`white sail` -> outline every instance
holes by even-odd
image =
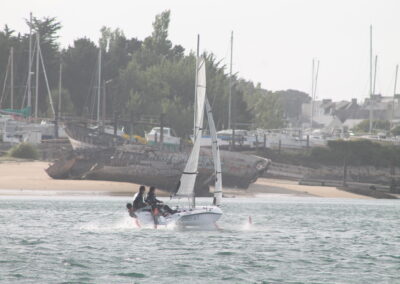
[[[196,88],[197,90],[197,98],[196,121],[195,126],[196,138],[190,155],[184,170],[181,177],[179,187],[176,196],[184,196],[188,197],[193,196],[195,181],[197,176],[198,170],[198,164],[200,148],[200,141],[202,136],[202,132],[204,113],[204,108],[206,89],[205,61],[202,57],[199,61],[197,69],[198,79]]]
[[[221,162],[220,157],[219,146],[217,140],[217,135],[211,107],[207,98],[206,97],[205,104],[206,110],[209,127],[212,140],[212,151],[214,166],[215,174],[215,178],[214,199],[215,205],[219,206],[221,202],[222,196],[222,179]]]

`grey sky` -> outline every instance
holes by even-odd
[[[324,0],[264,0],[231,1],[151,0],[140,1],[106,0],[91,1],[85,0],[71,0],[67,1],[55,0],[16,0],[7,2],[0,11],[0,25],[8,24],[13,29],[23,32],[28,30],[22,18],[28,18],[31,10],[37,17],[56,16],[62,23],[63,27],[60,34],[63,47],[72,44],[74,39],[85,36],[97,41],[101,26],[120,27],[128,37],[137,37],[141,39],[150,34],[155,15],[167,9],[171,9],[171,19],[169,36],[173,43],[183,45],[187,51],[195,49],[197,33],[201,34],[201,48],[215,53],[218,58],[229,64],[229,45],[230,31],[234,30],[234,71],[246,79],[261,83],[263,88],[272,90],[289,89],[296,89],[309,92],[311,85],[311,66],[312,58],[317,58],[321,61],[317,94],[318,98],[331,98],[335,100],[355,98],[362,100],[367,97],[369,85],[369,24],[374,25],[374,53],[379,55],[376,91],[386,95],[393,95],[395,65],[400,63],[400,0],[394,0]]]

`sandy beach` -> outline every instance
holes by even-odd
[[[131,183],[106,181],[78,180],[56,180],[49,177],[45,171],[49,164],[48,162],[34,161],[8,161],[0,163],[0,195],[63,194],[80,194],[131,195],[138,190],[139,185]],[[224,193],[228,196],[240,196],[255,197],[267,194],[286,194],[298,196],[311,196],[331,198],[359,198],[366,199],[371,197],[354,194],[332,187],[312,186],[298,185],[296,181],[281,180],[265,178],[259,178],[257,182],[251,185],[248,190],[224,188]],[[159,190],[158,195],[163,196],[168,196],[168,194]]]
[[[0,163],[0,194],[22,194],[27,193],[31,194],[35,191],[39,191],[43,192],[48,191],[55,191],[56,193],[95,194],[131,195],[138,190],[139,185],[131,183],[104,181],[80,180],[55,180],[48,176],[45,170],[49,166],[48,162],[35,161],[33,162],[6,162]]]

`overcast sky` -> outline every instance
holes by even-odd
[[[373,25],[374,41],[374,55],[378,53],[376,92],[385,95],[393,95],[395,66],[400,63],[400,0],[254,0],[228,1],[206,0],[197,1],[187,0],[106,0],[91,1],[87,0],[12,0],[0,8],[0,26],[8,24],[11,28],[21,32],[28,31],[23,19],[28,17],[31,10],[36,17],[51,16],[62,22],[63,27],[60,33],[60,41],[63,46],[71,45],[74,39],[86,36],[97,42],[100,28],[105,25],[114,28],[121,28],[127,37],[135,37],[142,39],[151,34],[154,16],[167,9],[171,9],[171,21],[169,31],[169,39],[175,44],[180,44],[188,51],[196,49],[196,35],[201,34],[201,49],[212,52],[229,65],[230,31],[234,30],[234,40],[233,69],[239,76],[256,83],[260,82],[263,88],[271,90],[296,89],[309,93],[311,86],[311,67],[313,58],[320,59],[320,67],[317,97],[337,100],[355,98],[363,100],[368,96],[369,86],[369,25]]]

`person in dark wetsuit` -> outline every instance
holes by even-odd
[[[173,214],[177,212],[176,210],[172,210],[168,205],[163,204],[163,202],[157,199],[155,193],[155,187],[151,186],[149,190],[149,192],[145,201],[150,205],[152,206],[152,210],[156,209],[156,208],[166,212],[170,214]]]
[[[141,185],[139,189],[139,191],[135,196],[135,198],[133,202],[133,206],[134,210],[137,210],[146,206],[147,206],[147,204],[144,200],[145,186]]]
[[[126,206],[130,217],[135,218],[137,217],[135,213],[134,214],[134,209],[131,203],[127,203],[127,204]]]

